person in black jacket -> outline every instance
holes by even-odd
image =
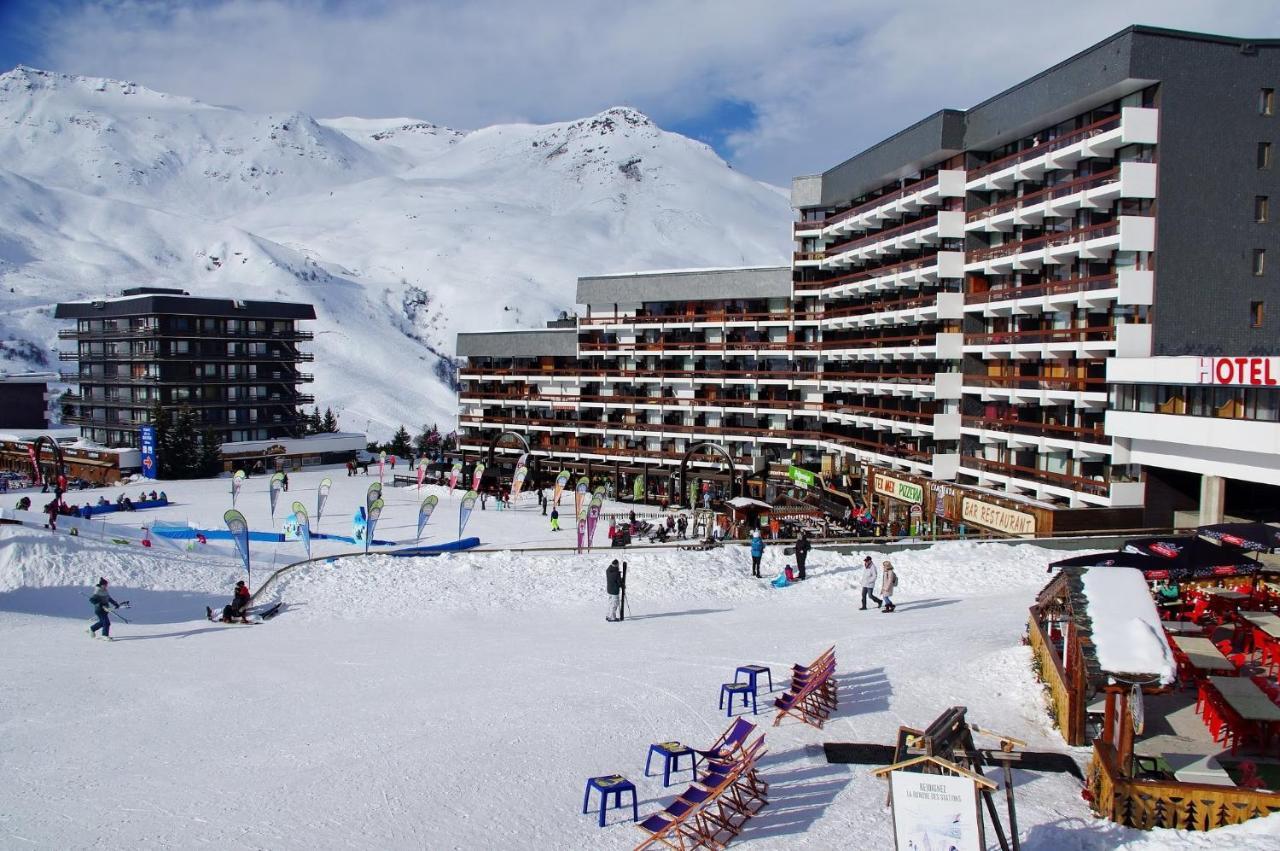
[[[798,574],[798,579],[803,581],[806,577],[806,570],[805,566],[808,552],[811,548],[807,530],[802,530],[794,548],[794,552]]]
[[[610,564],[606,571],[606,580],[607,592],[610,598],[610,609],[605,621],[614,622],[619,621],[620,607],[620,596],[623,585],[619,562],[616,558]]]

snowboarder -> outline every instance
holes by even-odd
[[[557,508],[553,507],[550,516],[550,527],[551,531],[560,531],[559,518],[560,516]]]
[[[609,613],[606,618],[607,622],[619,621],[621,593],[623,585],[619,561],[615,558],[606,570],[606,582],[607,592],[610,598],[610,606]]]
[[[234,590],[232,602],[223,608],[221,622],[230,623],[239,618],[242,623],[249,623],[247,611],[251,595],[245,582],[242,580],[237,582]],[[214,620],[212,609],[207,607],[207,614],[210,620]]]
[[[807,530],[802,530],[794,548],[794,552],[798,574],[798,580],[803,581],[806,577],[806,563],[807,555],[811,547]]]
[[[93,594],[89,599],[94,608],[94,613],[97,618],[96,622],[89,627],[88,631],[91,637],[98,637],[97,632],[101,629],[101,637],[110,641],[110,627],[111,623],[107,608],[108,604],[118,610],[121,605],[111,597],[108,591],[108,580],[100,577]]]
[[[878,577],[878,571],[871,556],[865,556],[861,580],[861,610],[866,610],[868,599],[874,601],[878,609],[882,607],[883,602],[881,598],[875,596],[874,592]]]
[[[750,549],[752,564],[752,576],[756,578],[761,578],[761,561],[764,553],[765,545],[758,529],[752,531]]]
[[[890,561],[886,560],[882,564],[882,569],[881,594],[883,598],[883,602],[882,611],[886,613],[894,612],[896,607],[891,598],[892,595],[898,583],[898,579],[895,571]]]

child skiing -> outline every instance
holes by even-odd
[[[107,607],[109,605],[118,610],[121,604],[114,600],[108,592],[108,580],[100,577],[93,594],[89,599],[94,608],[94,613],[97,618],[96,622],[89,627],[88,631],[91,637],[98,637],[97,632],[101,629],[101,638],[110,640],[110,627],[111,623]]]
[[[550,515],[550,531],[560,531],[559,518],[559,514],[558,509],[553,506]]]

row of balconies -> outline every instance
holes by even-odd
[[[936,216],[877,233],[849,242],[835,244],[819,252],[818,267],[824,269],[846,268],[909,251],[920,251],[937,244],[942,240],[963,238],[965,233],[964,213],[957,211],[939,211]]]
[[[272,362],[314,362],[314,353],[283,350],[275,350],[270,352],[255,354],[233,354],[214,352],[167,353],[157,352],[121,352],[117,353],[74,351],[70,352],[59,352],[59,361],[100,362],[150,362],[154,361],[175,362],[246,362],[253,363]]]
[[[76,371],[60,371],[60,381],[87,386],[126,386],[187,385],[194,386],[259,384],[265,382],[281,382],[286,384],[307,383],[314,381],[313,373],[265,373],[261,375],[228,377],[222,378],[185,376],[181,377],[169,376],[158,377],[108,376],[89,374]]]
[[[164,407],[220,407],[263,406],[276,407],[282,405],[294,406],[315,403],[315,396],[310,394],[269,394],[262,396],[226,399],[177,399],[160,401]],[[59,400],[66,404],[87,406],[148,409],[161,400],[142,400],[116,399],[80,394],[68,394]]]
[[[651,315],[620,313],[613,315],[597,315],[578,318],[579,327],[588,333],[594,328],[609,327],[621,330],[672,329],[736,328],[745,329],[787,328],[816,324],[820,316],[817,312],[792,311],[788,310],[754,312],[716,311],[691,312]]]
[[[1048,218],[1070,218],[1080,209],[1095,210],[1109,210],[1117,199],[1153,199],[1156,193],[1157,177],[1155,163],[1125,162],[1116,168],[1001,201],[966,213],[965,231],[990,232],[1008,232],[1019,226],[1039,226]]]
[[[275,331],[267,330],[251,331],[247,329],[231,330],[173,330],[150,327],[138,328],[125,328],[105,330],[60,329],[57,334],[59,340],[118,340],[125,341],[143,339],[188,340],[217,340],[310,341],[314,339],[314,332],[297,330]]]
[[[965,170],[942,170],[937,174],[868,201],[848,210],[835,214],[820,222],[798,222],[793,226],[796,238],[827,236],[834,236],[877,228],[886,220],[896,220],[917,212],[927,206],[937,206],[943,198],[965,196]]]
[[[965,273],[994,274],[1036,270],[1048,265],[1059,265],[1077,260],[1107,260],[1117,251],[1148,252],[1155,250],[1155,219],[1148,216],[1120,216],[1110,221],[1024,239],[966,252],[964,266]]]

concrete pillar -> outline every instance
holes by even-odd
[[[1199,525],[1207,525],[1221,523],[1224,517],[1226,480],[1222,477],[1218,476],[1202,475],[1199,508]]]

